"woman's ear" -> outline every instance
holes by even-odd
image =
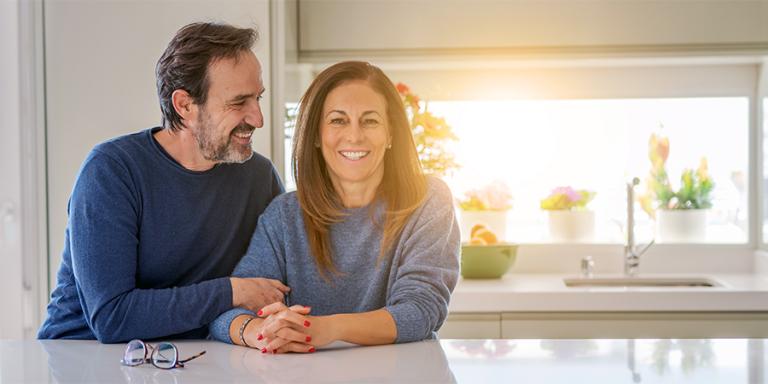
[[[172,103],[176,112],[183,120],[190,121],[195,121],[197,112],[197,106],[194,101],[190,94],[186,90],[176,89],[172,94]]]

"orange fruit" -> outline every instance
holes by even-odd
[[[487,227],[483,224],[476,224],[472,226],[470,233],[470,238],[476,237],[475,236],[476,232],[481,229],[487,229]]]
[[[487,245],[496,244],[498,241],[497,236],[491,231],[485,228],[481,228],[476,231],[472,239],[482,239]]]

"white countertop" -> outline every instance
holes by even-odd
[[[460,280],[451,298],[450,313],[507,312],[548,312],[593,311],[627,312],[638,311],[751,311],[768,312],[768,278],[762,275],[752,274],[674,274],[674,276],[691,276],[712,278],[721,283],[721,287],[699,288],[663,288],[631,287],[601,288],[567,287],[562,278],[579,276],[562,274],[519,274],[509,273],[500,279],[478,280]],[[667,276],[662,274],[645,275],[645,277]]]
[[[256,350],[210,341],[177,341],[182,358],[206,349],[205,355],[188,363],[184,369],[160,370],[146,364],[138,367],[126,367],[119,364],[124,344],[103,345],[93,341],[0,341],[0,383],[28,382],[91,383],[121,382],[136,383],[220,383],[233,382],[264,383],[283,382],[320,383],[326,382],[445,383],[455,382],[486,383],[566,382],[613,383],[651,382],[762,383],[766,378],[766,339],[728,339],[586,340],[446,340],[373,347],[338,346],[333,349],[322,349],[312,354],[265,355]]]

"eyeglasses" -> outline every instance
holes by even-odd
[[[128,366],[137,366],[146,363],[150,363],[158,368],[163,369],[183,368],[185,363],[203,355],[207,352],[203,351],[191,357],[184,360],[178,360],[178,349],[174,344],[167,342],[160,342],[155,347],[136,338],[128,343],[125,349],[121,364]]]

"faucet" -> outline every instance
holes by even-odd
[[[653,240],[639,251],[638,250],[635,244],[634,229],[635,224],[634,221],[634,187],[639,184],[640,180],[636,177],[626,184],[627,204],[627,221],[626,225],[627,231],[626,243],[624,249],[624,272],[626,276],[632,277],[636,275],[639,268],[639,257],[643,254],[654,244],[655,240]]]

